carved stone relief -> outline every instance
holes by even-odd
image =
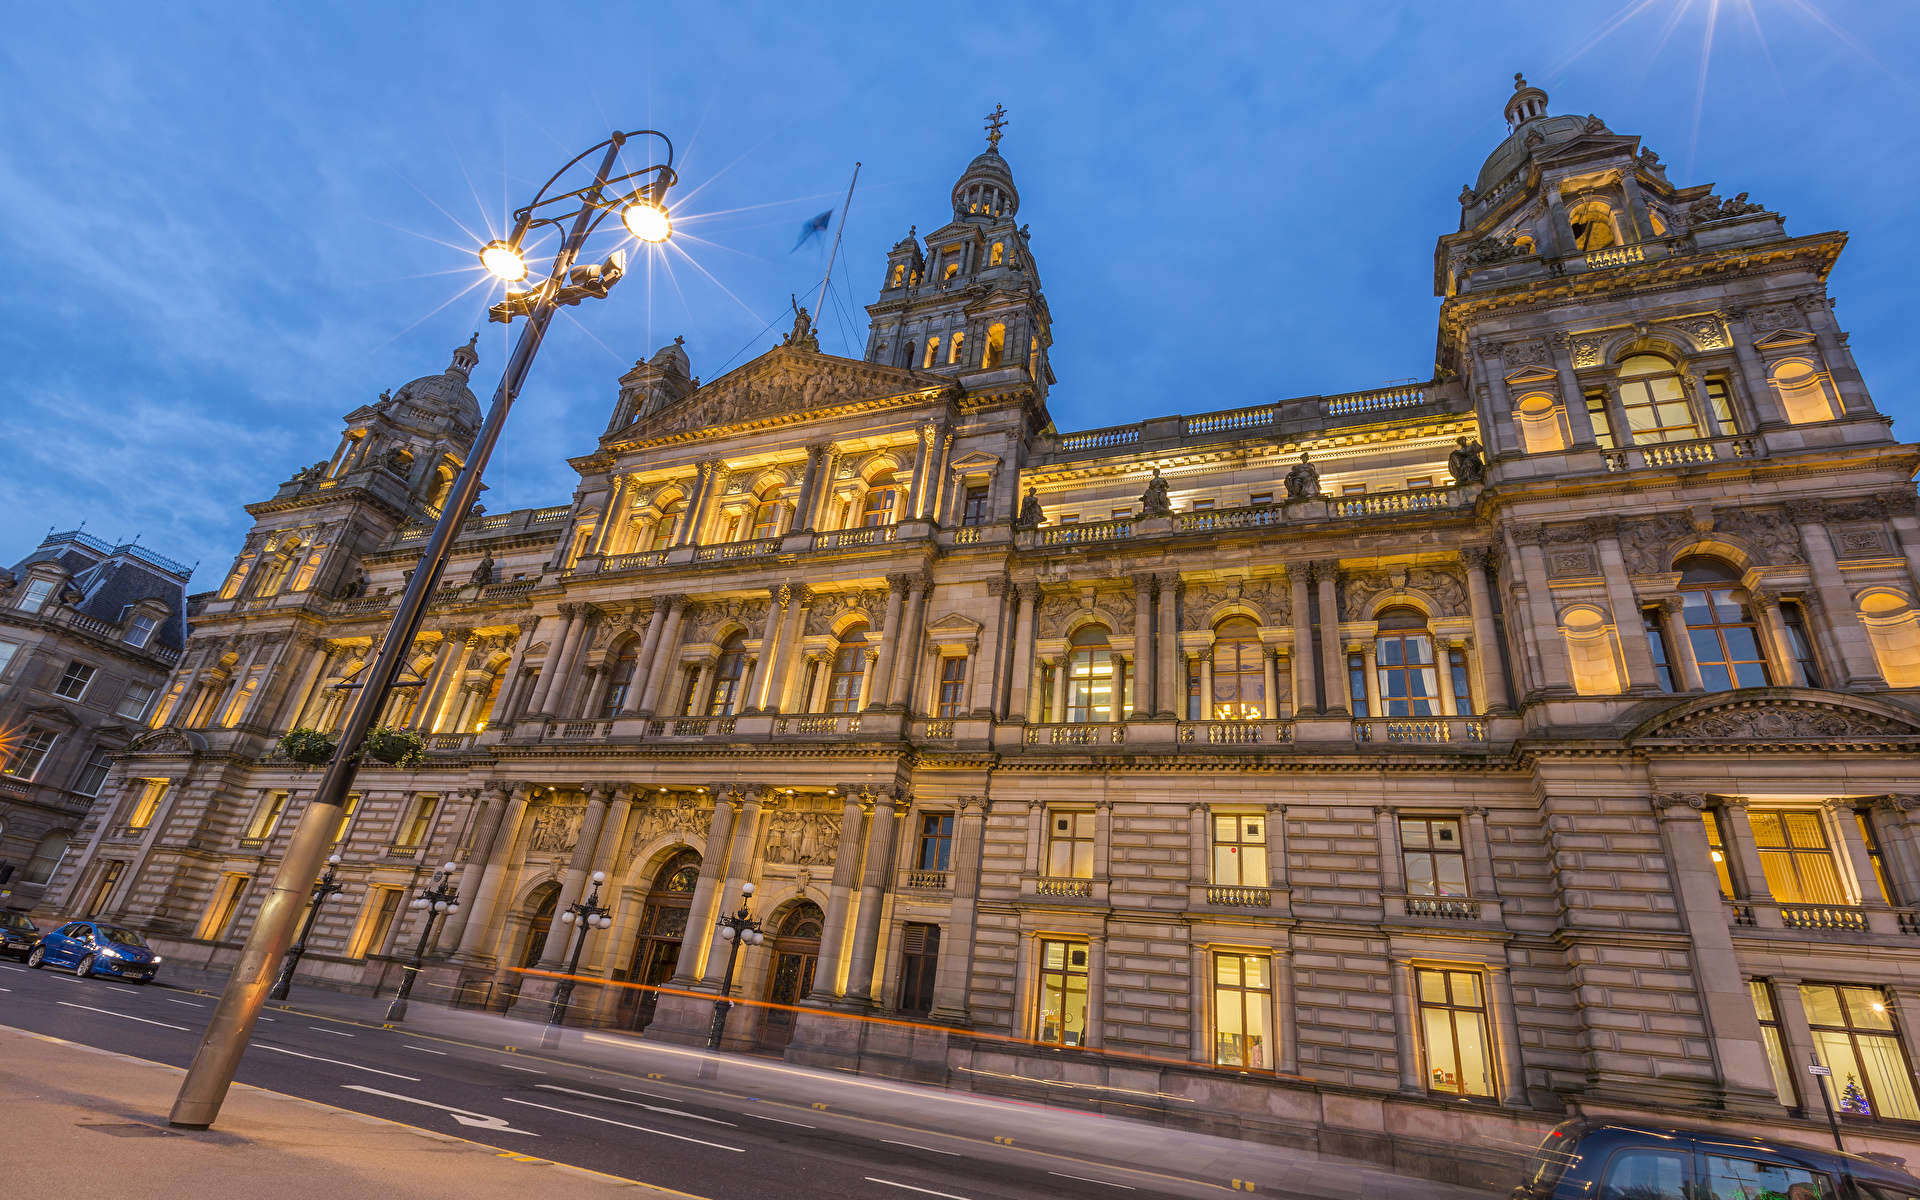
[[[1414,568],[1403,573],[1345,575],[1340,582],[1340,611],[1342,621],[1364,621],[1375,597],[1390,591],[1415,590],[1432,599],[1435,607],[1434,617],[1462,616],[1469,610],[1466,590],[1460,578],[1451,572],[1434,568]]]
[[[1049,638],[1065,636],[1070,622],[1078,615],[1088,611],[1082,593],[1074,591],[1045,594],[1036,610],[1038,637]],[[1116,592],[1097,593],[1093,611],[1108,624],[1112,634],[1124,635],[1132,632],[1134,601],[1132,593]]]
[[[1629,573],[1639,575],[1661,574],[1671,570],[1671,547],[1682,538],[1693,533],[1690,520],[1674,514],[1663,514],[1651,518],[1622,524],[1619,535],[1619,544]]]
[[[535,853],[563,853],[572,851],[577,843],[581,826],[586,810],[584,805],[549,805],[537,812],[529,839],[529,851]]]
[[[1724,348],[1728,343],[1721,324],[1716,318],[1703,316],[1679,320],[1670,324],[1688,337],[1699,350]]]
[[[1804,563],[1798,531],[1784,516],[1776,513],[1737,509],[1718,515],[1716,528],[1747,543],[1765,565],[1786,565]]]
[[[654,435],[701,429],[900,394],[899,382],[891,373],[859,365],[811,361],[803,364],[781,358],[700,391],[686,403],[664,410],[644,435]]]
[[[634,830],[630,844],[630,854],[637,854],[649,843],[666,834],[677,833],[696,846],[703,844],[711,829],[713,814],[713,805],[704,799],[696,800],[680,796],[647,802],[633,821]]]
[[[1792,305],[1782,305],[1750,311],[1747,318],[1749,329],[1756,335],[1778,329],[1787,328],[1800,329],[1803,325],[1803,319],[1798,309]]]
[[[723,624],[736,621],[747,627],[747,637],[762,637],[761,630],[770,608],[769,599],[730,598],[722,600],[702,602],[689,608],[685,641],[695,644],[710,641]]]
[[[831,866],[836,860],[840,834],[840,818],[832,812],[779,810],[770,815],[764,857],[767,864],[801,866]]]
[[[1547,556],[1549,574],[1556,576],[1578,576],[1591,575],[1596,573],[1591,552],[1585,549],[1556,549]]]
[[[1511,344],[1504,347],[1502,353],[1505,364],[1509,371],[1531,366],[1542,366],[1550,362],[1548,345],[1543,339],[1534,341]]]
[[[1836,532],[1837,554],[1842,557],[1868,557],[1884,555],[1887,551],[1884,536],[1877,530],[1841,530]]]
[[[1574,368],[1583,368],[1599,366],[1603,360],[1604,338],[1598,335],[1574,336],[1570,341],[1570,350]]]
[[[1691,714],[1648,735],[1655,738],[1725,740],[1771,740],[1913,734],[1913,728],[1889,719],[1851,709],[1823,709],[1776,703],[1732,706]]]
[[[856,612],[865,616],[872,631],[883,632],[887,593],[881,589],[873,589],[861,592],[848,591],[816,594],[806,622],[806,634],[814,635],[831,633],[845,613]]]

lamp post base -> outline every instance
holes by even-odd
[[[714,1002],[714,1012],[709,1039],[709,1049],[716,1050],[721,1049],[725,1026],[730,1010],[734,1005],[732,1001],[723,998]]]
[[[298,943],[290,948],[282,963],[278,976],[267,998],[273,1001],[283,1001],[289,998],[291,984],[304,950],[303,943]]]

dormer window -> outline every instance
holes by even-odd
[[[30,580],[16,606],[18,610],[29,614],[38,613],[42,609],[53,592],[55,585],[54,581],[42,578]]]
[[[156,618],[141,614],[135,614],[123,639],[125,643],[136,648],[145,647],[158,625]]]

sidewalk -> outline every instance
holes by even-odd
[[[684,1197],[682,1193],[498,1150],[466,1140],[236,1083],[212,1132],[167,1131],[166,1116],[185,1071],[0,1025],[0,1100],[12,1151],[6,1169],[7,1193],[57,1200],[89,1200],[106,1195],[194,1196],[198,1200],[259,1197],[266,1189],[278,1200],[338,1200],[342,1197],[388,1195],[435,1200],[570,1200],[627,1189],[626,1194]]]

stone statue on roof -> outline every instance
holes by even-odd
[[[1044,524],[1046,520],[1042,506],[1037,497],[1037,489],[1030,486],[1021,507],[1020,513],[1014,523],[1015,529],[1034,529]]]
[[[1284,482],[1289,499],[1313,498],[1320,495],[1319,470],[1310,463],[1310,453],[1302,451],[1298,463],[1289,470]]]
[[[1154,468],[1153,476],[1140,500],[1142,517],[1169,517],[1174,515],[1169,495],[1169,485],[1167,480],[1162,477],[1158,468]]]
[[[1457,448],[1449,454],[1448,469],[1457,486],[1480,482],[1485,475],[1485,466],[1482,460],[1483,446],[1478,441],[1463,436],[1456,439]]]

